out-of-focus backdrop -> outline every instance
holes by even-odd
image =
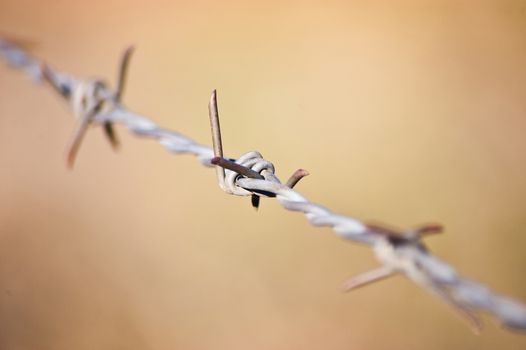
[[[275,164],[283,180],[300,166],[312,174],[298,185],[298,190],[311,199],[339,212],[403,227],[430,221],[444,223],[447,233],[427,240],[433,251],[467,275],[499,291],[526,301],[526,3],[522,1],[279,1],[68,1],[0,0],[0,34],[28,41],[32,51],[55,67],[84,77],[103,76],[113,82],[118,58],[125,45],[137,45],[124,98],[129,108],[210,145],[207,102],[211,89],[218,88],[225,152],[232,157],[255,148]],[[92,129],[85,139],[74,171],[66,170],[63,153],[74,124],[67,106],[54,92],[1,63],[0,76],[0,349],[8,349],[517,349],[526,347],[526,337],[501,330],[487,317],[485,330],[477,338],[445,304],[399,276],[348,294],[340,293],[340,284],[351,275],[377,265],[369,249],[338,239],[329,229],[311,228],[301,214],[286,212],[273,200],[264,200],[258,213],[251,208],[249,199],[224,195],[218,188],[213,169],[202,168],[192,156],[172,156],[152,141],[137,139],[118,129],[123,145],[118,153],[111,152],[99,129]]]

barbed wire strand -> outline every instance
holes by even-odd
[[[217,105],[217,94],[213,92],[209,104],[214,150],[175,131],[163,128],[151,120],[127,109],[121,102],[129,61],[133,48],[126,49],[121,59],[116,90],[112,91],[104,81],[80,79],[54,69],[32,56],[13,42],[0,38],[0,54],[10,66],[23,70],[36,81],[45,81],[70,104],[77,121],[77,127],[67,152],[67,164],[72,167],[83,136],[90,125],[101,124],[112,146],[116,147],[118,143],[112,125],[118,123],[123,125],[136,136],[156,139],[168,152],[192,154],[206,167],[216,166],[219,186],[226,193],[241,196],[252,196],[252,204],[257,208],[260,196],[273,197],[287,210],[302,212],[313,226],[330,226],[339,237],[370,246],[382,266],[350,278],[344,285],[344,290],[348,291],[394,275],[401,274],[444,300],[463,316],[474,332],[478,333],[482,326],[479,316],[480,311],[491,314],[507,329],[526,332],[526,306],[517,300],[497,294],[484,285],[459,275],[453,267],[431,254],[423,243],[422,238],[442,231],[442,226],[432,224],[401,231],[362,222],[352,217],[335,213],[322,205],[311,202],[293,188],[296,183],[309,173],[300,169],[283,185],[277,176],[272,163],[264,159],[260,153],[255,151],[247,152],[236,159],[223,157]]]

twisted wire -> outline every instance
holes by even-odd
[[[276,198],[286,210],[302,212],[313,226],[330,226],[336,234],[342,238],[370,246],[381,265],[377,268],[353,277],[347,281],[344,287],[349,290],[398,274],[402,274],[422,287],[440,297],[453,307],[467,320],[474,331],[478,332],[482,325],[477,312],[486,312],[492,315],[507,329],[526,331],[526,306],[519,301],[497,294],[482,284],[460,276],[453,267],[431,254],[422,241],[425,234],[438,232],[441,228],[431,225],[400,232],[366,224],[352,217],[335,213],[322,205],[311,202],[298,192],[281,182],[275,174],[274,165],[263,158],[259,152],[250,151],[233,160],[236,164],[260,174],[261,178],[248,178],[233,170],[225,170],[223,178],[219,178],[219,186],[225,193],[241,196],[258,195],[265,194]],[[214,153],[210,147],[201,144],[175,131],[163,128],[148,118],[130,111],[120,103],[121,87],[115,92],[111,91],[106,84],[98,80],[84,80],[62,73],[47,66],[7,40],[0,39],[0,54],[12,67],[22,69],[37,81],[45,80],[62,96],[71,104],[74,115],[88,123],[95,124],[120,123],[136,136],[156,139],[168,151],[174,153],[186,153],[195,156],[204,166],[211,167]]]

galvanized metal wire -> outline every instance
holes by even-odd
[[[506,329],[526,331],[526,306],[517,300],[497,294],[484,285],[461,276],[453,267],[431,254],[421,239],[427,234],[439,232],[441,228],[437,225],[428,225],[400,232],[377,226],[367,224],[350,216],[339,214],[319,204],[312,202],[291,187],[297,180],[283,184],[275,174],[274,165],[263,158],[259,152],[250,151],[235,159],[225,158],[236,165],[231,169],[218,169],[219,186],[225,193],[241,196],[263,195],[276,198],[286,210],[302,212],[313,226],[329,226],[339,237],[370,246],[380,263],[380,267],[351,278],[344,287],[347,291],[396,274],[404,275],[418,285],[440,297],[462,314],[476,333],[481,327],[479,312],[491,313]],[[156,139],[168,152],[192,154],[206,167],[212,167],[218,155],[211,148],[175,131],[163,128],[150,119],[129,110],[120,102],[130,50],[124,55],[117,89],[113,91],[101,80],[84,80],[51,68],[11,42],[0,39],[0,55],[13,67],[23,70],[36,81],[45,81],[70,103],[74,114],[79,120],[78,132],[70,147],[70,165],[72,163],[84,131],[89,124],[103,124],[111,142],[115,143],[111,123],[120,123],[136,136]],[[249,177],[236,169],[241,169],[260,175]]]

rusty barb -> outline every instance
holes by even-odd
[[[223,157],[222,139],[219,118],[217,103],[217,91],[213,89],[208,106],[214,154],[214,158],[211,159],[211,163],[216,166],[216,172],[220,188],[229,193],[239,195],[247,195],[246,190],[238,186],[236,182],[240,176],[261,180],[268,180],[276,182],[277,178],[273,176],[275,169],[273,164],[267,161],[257,152],[250,152],[243,155],[235,161]],[[285,185],[292,189],[301,179],[309,174],[306,170],[298,169],[290,178]],[[260,196],[252,192],[251,197],[252,206],[257,210],[260,202]],[[275,194],[267,191],[256,191],[261,195],[269,197],[275,197]],[[225,169],[231,171],[230,176],[225,175]]]
[[[105,82],[101,80],[79,80],[74,82],[73,87],[67,84],[63,84],[55,72],[43,63],[41,69],[44,80],[55,90],[69,102],[78,121],[74,129],[73,135],[66,151],[66,162],[69,168],[73,168],[76,156],[89,126],[93,123],[95,116],[103,111],[108,112],[121,102],[125,86],[130,59],[133,52],[133,47],[129,46],[122,55],[117,76],[117,83],[115,91],[111,92]],[[107,139],[114,150],[118,149],[119,144],[112,121],[105,121],[103,124],[103,129]]]
[[[397,247],[414,245],[423,251],[427,250],[420,240],[425,236],[443,232],[443,227],[439,224],[430,224],[420,225],[416,227],[405,230],[396,229],[383,224],[375,223],[366,224],[367,229],[370,233],[382,237],[389,242],[392,246]],[[394,275],[396,271],[391,266],[384,265],[379,268],[351,277],[343,284],[343,291],[347,292]]]
[[[414,227],[404,230],[402,230],[387,226],[388,225],[377,223],[368,223],[367,226],[368,230],[372,233],[384,236],[388,239],[394,244],[401,244],[411,242],[418,242],[424,237],[437,234],[443,233],[444,229],[442,225],[434,223],[430,224],[425,224]]]
[[[508,297],[497,294],[484,285],[462,276],[450,265],[431,254],[422,241],[425,236],[442,232],[442,226],[435,224],[424,225],[406,230],[400,230],[377,224],[369,224],[347,215],[338,214],[319,204],[310,201],[293,188],[308,173],[301,169],[296,171],[284,185],[275,174],[274,165],[263,158],[259,152],[250,151],[235,159],[224,156],[221,137],[216,90],[212,94],[208,106],[212,133],[213,149],[175,131],[163,128],[150,119],[129,110],[121,103],[132,48],[125,50],[120,63],[116,90],[112,92],[102,80],[83,80],[50,68],[11,42],[0,39],[0,54],[12,67],[21,69],[38,81],[45,80],[56,91],[69,102],[78,121],[67,155],[68,165],[72,166],[84,135],[90,124],[102,124],[110,144],[115,148],[118,144],[113,127],[113,122],[126,126],[128,131],[139,137],[154,138],[168,151],[178,154],[182,153],[194,155],[205,167],[215,166],[220,187],[225,193],[242,196],[251,196],[253,206],[257,209],[261,196],[274,197],[284,209],[303,213],[311,226],[329,226],[336,235],[344,239],[369,246],[381,265],[372,270],[355,276],[345,281],[344,290],[351,290],[396,275],[402,275],[446,302],[468,321],[472,329],[477,332],[482,327],[478,315],[483,312],[489,313],[509,330],[526,331],[526,306],[520,302]]]

